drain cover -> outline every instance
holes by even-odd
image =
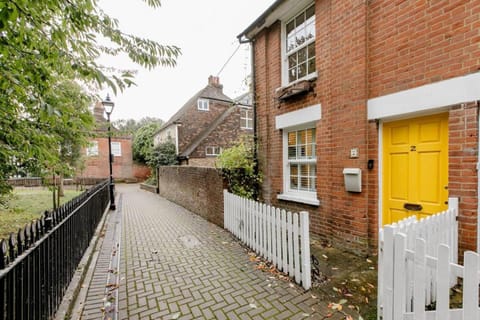
[[[179,239],[186,248],[193,248],[200,245],[201,244],[200,242],[195,236],[191,235],[187,235],[179,238]]]

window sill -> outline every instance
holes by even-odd
[[[301,197],[296,195],[284,194],[278,194],[276,199],[288,201],[297,202],[301,203],[315,206],[319,206],[320,205],[320,201],[318,199],[314,198]]]
[[[309,92],[312,88],[311,82],[317,79],[318,76],[317,72],[315,72],[305,77],[292,82],[280,87],[275,90],[275,94],[276,98],[280,100],[284,100],[294,96],[300,95]]]

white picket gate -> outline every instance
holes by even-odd
[[[383,320],[434,320],[471,320],[480,319],[479,298],[480,270],[480,256],[473,252],[464,252],[464,267],[452,262],[451,249],[448,245],[442,244],[437,245],[436,257],[427,254],[428,247],[425,239],[416,238],[413,250],[408,249],[408,236],[401,232],[394,235],[392,268],[393,272],[393,290],[386,290],[384,298]],[[450,289],[452,280],[456,283],[458,278],[463,278],[463,297],[462,308],[450,309]],[[425,311],[426,297],[430,284],[427,280],[429,278],[430,270],[434,270],[435,288],[435,310]],[[408,308],[405,298],[410,295],[408,286],[409,280],[413,280],[412,309]]]
[[[401,302],[405,305],[405,310],[413,310],[415,292],[414,290],[415,280],[413,276],[414,262],[410,260],[406,263],[407,271],[405,275],[405,288],[404,297],[393,296],[394,286],[394,277],[396,276],[394,256],[394,240],[396,235],[402,233],[406,238],[406,249],[414,251],[417,237],[424,239],[426,248],[426,254],[434,258],[438,258],[438,245],[443,244],[447,245],[449,249],[449,262],[456,264],[458,260],[458,223],[456,220],[458,213],[458,198],[449,198],[449,209],[421,220],[417,220],[415,216],[410,217],[393,224],[380,229],[379,238],[378,283],[378,316],[392,313],[393,304]],[[424,278],[426,284],[425,289],[425,298],[424,305],[428,305],[437,300],[437,287],[438,285],[435,270],[432,266],[428,266]],[[454,276],[450,277],[450,286],[455,285],[457,280]]]
[[[311,288],[310,242],[309,237],[309,219],[308,212],[293,213],[271,206],[237,196],[224,190],[224,227],[231,232],[256,252],[275,265],[277,269],[286,273],[306,289]]]

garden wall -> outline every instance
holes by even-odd
[[[207,167],[179,166],[163,166],[158,169],[159,185],[159,192],[161,196],[169,200],[178,204],[217,225],[223,227],[223,190],[226,186],[219,170]]]

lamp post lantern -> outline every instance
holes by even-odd
[[[108,146],[109,158],[108,156],[109,162],[109,182],[110,206],[110,210],[115,210],[116,208],[114,194],[114,187],[113,172],[112,167],[113,157],[111,149],[111,127],[110,116],[113,110],[114,106],[114,102],[110,98],[108,94],[105,99],[102,103],[105,112],[107,116],[108,128]]]

